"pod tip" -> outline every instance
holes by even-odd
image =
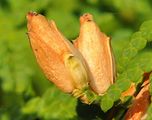
[[[38,14],[38,13],[30,11],[31,12],[28,12],[26,17],[29,21],[33,16],[37,16]]]
[[[80,22],[82,22],[80,23],[87,22],[93,21],[93,16],[91,14],[87,13],[83,14],[80,18]]]

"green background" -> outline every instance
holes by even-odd
[[[152,60],[151,37],[152,32],[148,31],[152,30],[149,26],[152,26],[152,22],[146,23],[143,28],[140,29],[142,33],[147,30],[149,33],[150,38],[146,38],[151,42],[146,43],[139,34],[132,36],[133,32],[139,31],[140,26],[144,21],[152,19],[152,0],[0,0],[0,120],[75,120],[80,119],[93,120],[99,120],[105,117],[108,113],[103,113],[99,106],[90,106],[84,105],[69,95],[63,93],[47,80],[37,64],[34,56],[32,52],[26,32],[27,32],[26,23],[27,25],[26,14],[30,11],[34,11],[43,14],[49,19],[53,19],[56,23],[58,27],[69,40],[75,40],[79,33],[79,17],[85,13],[91,13],[94,17],[94,19],[100,27],[102,31],[112,38],[112,48],[113,48],[116,60],[119,79],[121,79],[121,75],[127,79],[137,80],[141,78],[143,72],[152,70],[149,61]],[[101,105],[102,109],[106,111],[114,104],[112,103],[118,99],[115,95],[112,102],[110,99],[106,104],[109,95],[116,91],[116,95],[119,97],[117,87],[114,86],[109,90],[107,95],[103,98]],[[150,68],[148,68],[144,71],[141,72],[138,68],[129,69],[127,74],[122,72],[126,65],[129,66],[135,65],[136,62],[141,60],[138,58],[142,58],[146,61],[140,63],[147,63]],[[119,89],[121,86],[123,90],[128,89],[129,83],[122,86],[118,80]],[[131,59],[127,57],[134,57],[138,51],[139,49],[139,55],[130,63],[127,62]],[[129,47],[131,38],[133,39],[131,45],[139,46],[136,51],[133,47]],[[123,113],[119,112],[115,119],[120,119],[120,117]],[[137,72],[138,76],[133,76],[134,72]],[[142,47],[145,50],[140,51]],[[150,58],[148,60],[143,58]],[[122,50],[124,57],[122,56]]]

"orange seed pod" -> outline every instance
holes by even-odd
[[[85,59],[89,67],[91,78],[90,84],[92,89],[97,93],[101,95],[102,94],[108,89],[111,84],[113,84],[115,76],[115,70],[114,61],[111,49],[110,42],[110,38],[105,35],[105,34],[101,32],[99,28],[93,20],[92,15],[88,14],[83,14],[85,15],[81,16],[80,21],[81,26],[80,27],[80,32],[79,36],[74,43],[76,48],[78,48],[81,53]]]
[[[71,93],[75,96],[78,97],[83,98],[83,101],[87,103],[87,98],[83,94],[83,90],[87,88],[89,79],[86,66],[83,58],[79,52],[79,51],[75,49],[73,45],[60,33],[55,24],[54,21],[48,21],[45,17],[41,15],[36,13],[30,12],[27,16],[28,23],[27,28],[28,26],[28,34],[33,51],[40,66],[43,71],[48,79],[51,81],[58,87],[63,91],[67,93]]]

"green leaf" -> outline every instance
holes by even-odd
[[[146,120],[152,120],[152,113],[151,115],[152,109],[152,104],[150,104],[149,108],[148,108]]]
[[[111,97],[107,94],[105,95],[103,96],[105,97],[102,97],[100,104],[102,110],[105,112],[107,111],[113,106],[114,102]]]
[[[70,119],[75,117],[76,116],[75,111],[76,104],[76,100],[68,95],[65,94],[60,91],[54,87],[52,87],[48,89],[42,97],[36,97],[30,100],[23,106],[22,111],[23,114],[36,114],[40,117],[44,119],[58,119],[62,118],[63,120],[66,119]]]
[[[131,45],[130,45],[125,49],[124,49],[123,53],[123,57],[129,60],[137,54],[137,49]]]
[[[115,83],[114,85],[110,86],[110,87],[107,93],[113,101],[119,100],[120,96],[122,91],[121,90],[118,86],[117,87]]]
[[[143,78],[143,74],[146,72],[150,72],[152,69],[151,60],[152,62],[151,55],[147,52],[143,50],[144,49],[146,46],[147,40],[143,36],[141,33],[142,32],[135,32],[131,38],[131,40],[128,45],[124,50],[122,54],[122,58],[120,60],[124,61],[122,63],[121,61],[123,72],[122,70],[117,78],[116,82],[108,89],[107,94],[103,96],[102,99],[107,99],[107,95],[110,96],[111,96],[112,101],[114,102],[118,100],[119,100],[120,97],[122,92],[126,90],[130,87],[131,83],[132,82],[136,84],[137,85],[141,82]],[[138,52],[142,49],[143,51],[142,53]],[[110,106],[109,108],[107,107],[107,109],[110,109]],[[148,56],[150,57],[147,57]]]
[[[130,79],[128,79],[127,74],[125,71],[124,73],[123,73],[117,77],[117,79],[115,83],[113,84],[117,84],[116,85],[122,92],[126,90],[130,87],[131,83]]]
[[[128,79],[131,79],[129,80],[135,83],[138,83],[142,78],[142,76],[144,72],[138,67],[133,67],[131,68],[126,70]]]
[[[57,119],[61,118],[65,119],[69,118],[69,119],[74,117],[76,114],[75,115],[75,110],[76,102],[74,98],[73,100],[70,96],[63,93],[61,93],[61,91],[55,89],[57,88],[51,88],[53,89],[48,89],[44,95],[42,100],[40,104],[40,108],[38,112],[38,115],[41,116],[46,119]]]
[[[32,99],[28,102],[26,104],[22,109],[23,114],[29,114],[37,112],[39,108],[39,104],[41,99],[39,98],[41,97],[36,97]]]
[[[150,21],[146,21],[141,25],[140,30],[144,38],[145,38],[149,41],[152,41],[152,20],[148,20]]]
[[[131,45],[138,50],[140,50],[144,48],[145,48],[147,41],[144,37],[143,37],[141,32],[137,32],[133,34],[130,42]]]

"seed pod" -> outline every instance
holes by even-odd
[[[27,16],[28,23],[27,28],[28,26],[28,34],[32,48],[36,57],[38,63],[48,79],[51,81],[63,91],[67,93],[71,93],[75,96],[77,97],[86,98],[81,94],[83,94],[83,90],[87,88],[88,86],[88,75],[86,66],[83,58],[79,52],[74,47],[59,31],[53,21],[48,22],[48,20],[43,16],[42,15],[30,12]]]
[[[150,84],[146,85],[145,85],[138,94],[133,102],[132,106],[129,108],[125,116],[125,120],[145,120],[144,116],[145,117],[147,117],[146,114],[146,112],[150,103],[150,97],[149,86]]]
[[[90,73],[92,77],[90,83],[91,86],[94,91],[99,94],[103,94],[114,81],[115,75],[115,69],[114,64],[113,57],[110,44],[110,38],[105,35],[104,33],[100,32],[100,30],[93,20],[92,15],[88,14],[83,14],[85,15],[81,16],[80,21],[81,26],[80,27],[80,32],[79,36],[75,42],[75,47],[78,48],[81,53],[85,59],[90,69]]]

